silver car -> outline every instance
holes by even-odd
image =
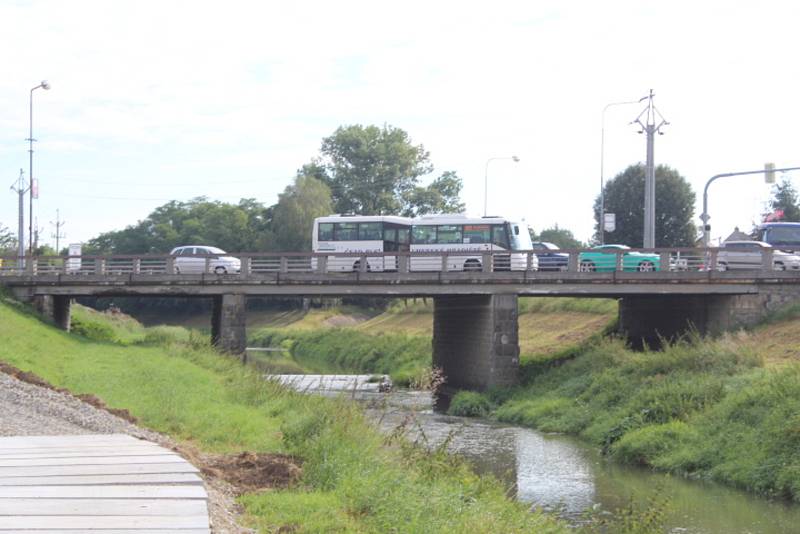
[[[212,272],[218,275],[239,273],[241,269],[241,263],[240,259],[230,256],[223,250],[215,247],[190,245],[177,247],[170,252],[170,255],[176,257],[174,261],[176,273],[181,274],[196,274],[208,272]],[[208,260],[208,268],[206,271],[206,263]]]
[[[717,268],[722,271],[748,269],[762,269],[762,253],[771,249],[773,253],[773,269],[778,270],[800,270],[800,256],[773,248],[769,243],[758,241],[729,241],[722,244],[717,256]]]

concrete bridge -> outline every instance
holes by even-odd
[[[619,300],[619,329],[635,344],[655,344],[662,338],[673,338],[694,327],[700,334],[709,335],[756,323],[768,313],[800,299],[800,270],[777,270],[770,250],[750,265],[726,271],[718,270],[718,249],[659,249],[633,252],[645,255],[653,260],[646,271],[635,270],[629,260],[630,250],[609,254],[608,263],[593,270],[582,269],[588,251],[563,251],[565,262],[556,270],[508,270],[508,253],[484,253],[479,271],[433,270],[447,264],[453,253],[332,254],[235,254],[241,261],[241,273],[214,274],[214,258],[208,258],[198,274],[177,274],[174,257],[148,255],[69,258],[5,258],[0,269],[0,282],[22,300],[32,302],[61,328],[70,329],[70,301],[76,297],[203,297],[213,299],[212,340],[221,350],[240,354],[246,346],[245,305],[247,296],[386,297],[431,297],[434,302],[433,365],[442,368],[451,389],[480,389],[516,383],[519,360],[517,313],[519,296],[609,297]],[[359,270],[331,272],[330,266],[342,259],[358,260]],[[392,272],[367,270],[376,255],[396,266]],[[524,252],[528,261],[515,263],[535,267],[534,252]]]

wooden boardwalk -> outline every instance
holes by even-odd
[[[152,443],[121,434],[93,435],[0,437],[0,532],[60,533],[95,532],[105,534],[140,533],[210,533],[206,493],[197,469],[176,454]]]

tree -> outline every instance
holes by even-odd
[[[17,247],[17,240],[13,233],[7,227],[0,223],[0,254],[6,254],[11,253],[16,251]]]
[[[279,196],[279,200],[274,209],[272,224],[277,243],[278,249],[284,251],[299,251],[311,249],[311,239],[313,220],[317,217],[330,214],[332,210],[332,202],[331,191],[327,185],[313,176],[300,174],[296,178],[294,184],[287,186],[284,192]]]
[[[464,211],[465,206],[460,197],[460,193],[463,186],[463,182],[454,171],[446,171],[427,187],[416,186],[405,198],[406,205],[402,213],[404,216],[411,217],[433,213],[458,213]]]
[[[312,175],[326,182],[332,192],[335,211],[339,213],[378,214],[398,214],[404,211],[415,190],[419,177],[432,172],[433,168],[429,161],[429,155],[422,145],[414,145],[404,130],[385,125],[383,127],[352,125],[338,128],[333,134],[323,140],[320,152],[322,156],[304,167],[300,172]]]
[[[775,221],[800,221],[800,205],[798,205],[798,193],[788,178],[783,178],[781,182],[773,186],[772,197],[768,204],[772,212],[763,214],[764,220]]]
[[[655,225],[656,245],[660,247],[689,247],[694,245],[697,230],[693,221],[696,196],[689,183],[675,170],[663,164],[656,167],[656,220]],[[643,243],[645,166],[640,163],[629,167],[604,185],[605,213],[616,213],[616,229],[613,233],[605,232],[604,241],[641,248]],[[595,227],[595,240],[600,242],[600,196],[594,203]]]
[[[531,228],[530,232],[532,241],[537,241],[550,242],[563,249],[570,249],[583,248],[587,245],[575,238],[573,232],[567,229],[561,228],[556,224],[544,230],[538,236]]]

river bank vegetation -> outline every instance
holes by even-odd
[[[507,498],[505,489],[492,479],[474,475],[465,464],[441,451],[426,452],[402,439],[402,433],[388,438],[380,435],[367,421],[354,403],[298,394],[260,378],[258,374],[207,347],[207,338],[176,327],[147,329],[127,318],[75,308],[75,327],[82,335],[65,333],[47,325],[15,303],[0,300],[0,360],[41,377],[76,394],[92,393],[114,408],[127,408],[141,424],[205,451],[220,453],[256,452],[290,454],[302,467],[302,477],[293,487],[242,495],[248,523],[264,532],[290,531],[305,532],[568,532],[564,525]]]

